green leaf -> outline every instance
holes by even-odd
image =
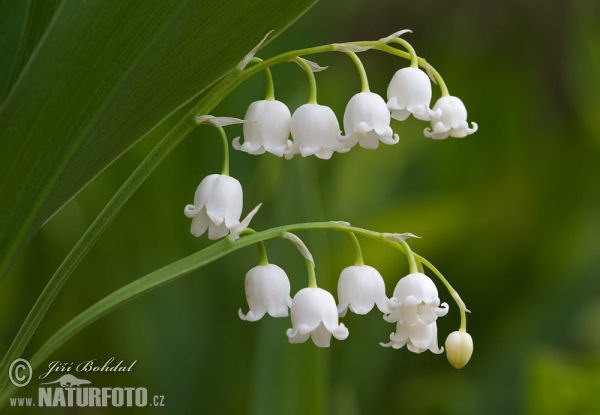
[[[64,0],[59,6],[26,65],[22,65],[12,52],[14,70],[23,69],[0,110],[0,193],[4,201],[0,205],[0,278],[4,276],[18,254],[44,222],[109,164],[176,110],[199,94],[229,71],[271,30],[278,34],[310,6],[316,0],[233,0],[225,2],[217,0],[165,2],[157,0],[132,3],[115,0],[81,2]],[[37,23],[27,26],[26,32],[13,30],[10,35],[20,44],[18,56],[25,58],[38,36],[39,28],[47,23],[46,13],[31,11]]]
[[[27,16],[28,4],[26,1],[22,1],[0,0],[0,104],[4,99],[9,91],[13,81],[19,57],[19,52],[24,42],[24,36]]]

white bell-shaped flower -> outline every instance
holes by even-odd
[[[384,143],[390,145],[398,143],[399,139],[398,135],[394,134],[390,126],[391,119],[389,110],[383,98],[374,93],[368,92],[362,92],[353,96],[348,103],[344,115],[344,128],[346,135],[339,140],[343,142],[349,147],[353,147],[358,142],[361,147],[369,149],[377,149],[380,140]]]
[[[347,152],[350,148],[338,141],[341,137],[339,123],[334,113],[331,108],[317,104],[308,103],[301,106],[294,112],[291,121],[291,133],[294,141],[292,149],[286,151],[286,158],[290,158],[293,153],[299,153],[304,157],[312,155],[322,159],[328,159],[332,157],[333,152]]]
[[[245,115],[245,120],[254,122],[248,122],[243,124],[244,139],[244,143],[240,145],[240,137],[235,138],[232,143],[234,149],[243,151],[255,155],[262,154],[268,152],[280,157],[284,155],[286,148],[290,147],[292,143],[288,138],[290,133],[291,114],[287,106],[282,102],[275,100],[259,100],[250,105]]]
[[[291,310],[292,328],[288,329],[286,333],[289,338],[290,343],[301,343],[306,341],[310,336],[317,347],[329,347],[332,335],[339,340],[343,340],[347,338],[349,333],[347,328],[343,324],[339,324],[337,310],[334,298],[330,293],[320,288],[313,288],[309,287],[301,290],[296,294],[292,302]]]
[[[213,174],[204,178],[199,185],[195,193],[193,206],[190,204],[185,207],[184,213],[188,218],[192,218],[191,233],[195,236],[201,236],[208,228],[209,232],[209,239],[218,239],[225,236],[240,223],[240,218],[243,206],[243,193],[241,185],[238,180],[226,175]]]
[[[273,317],[284,317],[288,316],[288,309],[292,304],[292,300],[290,296],[290,283],[285,271],[276,265],[272,264],[258,265],[247,272],[245,279],[245,291],[247,300],[250,310],[245,316],[239,308],[239,316],[242,320],[253,321],[257,321],[267,313]]]
[[[388,304],[388,299],[385,292],[385,284],[383,279],[379,272],[373,267],[366,265],[356,265],[345,268],[342,272],[338,281],[338,296],[339,304],[337,308],[340,317],[344,317],[349,307],[352,312],[359,314],[366,314],[372,310],[376,303],[382,313],[389,313]]]
[[[388,101],[387,105],[391,112],[391,117],[403,122],[412,113],[414,117],[421,120],[428,121],[434,116],[440,116],[440,111],[429,108],[432,96],[432,89],[430,80],[426,73],[417,68],[406,67],[399,70],[395,73],[388,87],[387,94]]]
[[[477,131],[478,127],[476,123],[472,122],[472,128],[469,128],[467,121],[467,111],[463,103],[459,98],[452,96],[442,96],[436,103],[433,109],[440,111],[440,116],[431,116],[431,128],[424,129],[424,136],[435,139],[444,139],[450,136],[460,138],[467,136]]]
[[[392,333],[390,337],[391,342],[381,346],[399,348],[406,344],[409,350],[416,353],[420,353],[426,350],[430,350],[435,353],[442,353],[444,348],[438,348],[437,337],[437,318],[446,315],[448,311],[448,306],[445,302],[440,306],[437,288],[431,279],[422,273],[412,273],[400,280],[396,286],[392,297],[389,301],[389,307],[391,311],[388,315],[384,315],[384,319],[389,322],[396,322],[396,332]]]
[[[448,307],[447,303],[440,304],[437,288],[431,279],[424,274],[420,273],[411,273],[399,281],[396,286],[392,297],[389,301],[389,309],[392,311],[384,317],[387,322],[398,322],[406,326],[412,326],[418,324],[429,324],[435,322],[437,318],[446,315],[448,311]]]
[[[398,321],[395,332],[391,333],[389,343],[379,343],[385,347],[392,347],[396,349],[401,349],[405,344],[411,352],[418,353],[429,350],[436,354],[441,354],[444,350],[444,348],[439,348],[437,340],[437,326],[435,322],[428,324],[417,324],[410,326],[404,325],[399,322]]]

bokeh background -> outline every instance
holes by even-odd
[[[263,206],[253,222],[255,230],[304,221],[343,220],[372,230],[415,233],[423,238],[410,241],[413,248],[436,265],[460,293],[470,310],[468,328],[476,344],[471,363],[459,371],[451,367],[444,356],[381,348],[394,328],[376,310],[365,316],[349,315],[342,320],[350,329],[349,339],[322,350],[311,344],[290,345],[284,331],[292,325],[289,319],[264,318],[255,324],[239,320],[237,309],[247,310],[244,293],[244,274],[258,262],[255,248],[249,247],[131,302],[85,329],[55,353],[49,361],[138,360],[132,374],[93,374],[95,386],[147,386],[149,393],[164,395],[166,407],[127,411],[132,413],[271,414],[600,414],[600,157],[600,6],[595,0],[414,2],[341,0],[320,2],[258,54],[264,58],[286,50],[336,42],[377,39],[407,27],[414,31],[405,38],[440,71],[453,95],[460,96],[480,131],[468,138],[433,141],[421,135],[427,124],[413,119],[391,124],[401,138],[400,144],[371,151],[358,148],[327,161],[297,157],[289,161],[267,154],[258,157],[232,151],[230,173],[244,185],[245,213],[262,201]],[[26,357],[75,315],[114,290],[154,270],[208,246],[208,239],[192,237],[183,210],[203,177],[220,170],[221,148],[216,132],[202,126],[173,151],[123,209],[64,287],[27,349]],[[48,279],[83,232],[133,169],[185,111],[185,107],[113,164],[42,228],[3,282],[0,294],[0,347],[5,350]],[[354,64],[343,53],[308,57],[329,69],[317,74],[320,104],[331,106],[341,120],[346,103],[360,88]],[[353,262],[352,250],[345,236],[317,231],[300,234],[315,255],[319,285],[335,293],[339,272]],[[365,261],[383,273],[390,297],[397,281],[409,271],[404,257],[392,249],[362,239]],[[296,64],[283,64],[273,69],[277,97],[293,110],[308,100],[306,77]],[[391,76],[408,62],[371,50],[360,55],[367,69],[372,91],[384,95]],[[292,245],[284,241],[267,242],[269,259],[287,270],[294,293],[306,285],[305,264]],[[264,79],[258,75],[239,88],[214,111],[215,115],[242,117],[248,105],[264,95]],[[460,324],[458,310],[440,283],[441,300],[451,304],[450,315],[438,320],[439,343]],[[110,413],[110,409],[72,409],[47,413]],[[29,412],[7,409],[7,413],[46,413],[38,407]],[[241,134],[241,127],[228,127],[230,138]],[[36,393],[35,385],[19,392],[19,397]]]

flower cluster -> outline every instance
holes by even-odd
[[[448,313],[448,305],[444,303],[440,305],[437,289],[431,279],[422,273],[412,273],[400,280],[396,286],[393,297],[389,299],[386,297],[384,280],[375,268],[365,265],[356,265],[345,268],[341,273],[338,284],[338,295],[339,303],[337,307],[333,296],[322,288],[310,287],[300,290],[290,301],[290,285],[286,275],[282,269],[274,265],[256,266],[246,276],[246,296],[250,309],[246,316],[239,310],[240,318],[254,322],[267,312],[274,317],[288,317],[287,307],[291,308],[292,327],[287,332],[290,343],[303,343],[310,337],[318,347],[328,347],[332,335],[339,340],[347,339],[349,333],[347,328],[338,322],[338,317],[344,317],[348,309],[357,314],[368,314],[376,305],[383,314],[385,320],[396,324],[396,331],[390,335],[391,342],[380,345],[397,349],[406,345],[411,352],[418,353],[429,350],[437,354],[442,353],[444,349],[438,347],[436,319]],[[463,340],[454,340],[457,335],[453,332],[447,343],[453,354],[461,354],[455,351],[464,346],[453,346]],[[460,362],[460,356],[455,361]]]
[[[380,142],[390,145],[400,142],[398,135],[394,134],[390,125],[391,117],[402,122],[412,115],[419,120],[430,121],[432,127],[424,129],[424,136],[436,139],[444,139],[448,137],[464,137],[477,131],[477,124],[468,125],[466,108],[460,99],[454,96],[444,95],[430,108],[432,93],[431,81],[425,72],[417,68],[407,67],[397,71],[390,82],[387,92],[388,103],[379,95],[368,90],[355,94],[347,104],[343,118],[345,135],[341,133],[339,123],[331,108],[312,102],[300,106],[292,115],[285,104],[272,98],[251,103],[245,115],[244,135],[245,141],[241,145],[239,136],[233,142],[233,148],[255,155],[268,152],[280,157],[292,158],[294,154],[300,154],[304,157],[312,155],[322,159],[330,159],[334,152],[342,153],[347,152],[358,144],[365,149],[377,149]],[[290,133],[293,140],[289,139]]]
[[[469,127],[466,108],[460,99],[450,95],[443,81],[431,66],[418,59],[413,49],[402,40],[398,40],[399,32],[368,47],[357,45],[336,45],[337,49],[348,54],[357,66],[361,77],[362,91],[354,95],[347,104],[343,118],[344,135],[340,130],[338,119],[331,108],[317,103],[314,72],[325,69],[299,57],[293,58],[307,73],[311,87],[310,100],[291,113],[285,103],[275,100],[271,74],[266,66],[268,86],[266,99],[250,104],[243,120],[202,116],[195,118],[198,124],[207,123],[219,128],[224,145],[224,160],[221,174],[213,174],[203,178],[196,191],[193,203],[185,207],[184,214],[192,219],[191,234],[199,237],[207,231],[210,239],[228,238],[231,244],[244,235],[256,232],[247,228],[258,207],[242,220],[243,194],[241,183],[229,175],[228,141],[222,127],[234,123],[243,123],[244,143],[239,136],[232,143],[233,148],[254,155],[269,153],[289,159],[298,154],[304,157],[313,155],[322,159],[330,159],[334,152],[343,153],[358,145],[366,149],[377,149],[380,142],[390,145],[400,142],[390,125],[392,118],[403,122],[412,114],[416,119],[430,122],[431,127],[424,130],[424,136],[431,138],[464,137],[477,131],[476,122]],[[329,347],[332,336],[339,340],[347,339],[350,331],[338,320],[350,311],[356,314],[368,314],[376,305],[385,320],[396,325],[388,343],[380,343],[383,347],[404,348],[415,353],[430,351],[439,355],[445,349],[438,346],[437,319],[448,314],[448,304],[440,302],[436,286],[430,278],[416,269],[427,263],[422,257],[414,255],[404,240],[412,234],[379,234],[381,241],[399,246],[409,258],[411,272],[397,283],[391,298],[387,298],[384,279],[376,269],[363,263],[361,250],[355,235],[356,229],[343,222],[338,230],[346,232],[353,242],[356,258],[355,264],[344,269],[340,274],[337,287],[338,305],[331,293],[317,287],[312,255],[298,237],[287,232],[276,235],[290,240],[297,246],[308,264],[309,286],[298,291],[292,299],[289,279],[282,268],[268,262],[263,241],[257,240],[261,263],[247,272],[245,280],[245,292],[249,310],[245,315],[241,308],[238,315],[242,320],[257,321],[267,314],[273,317],[291,317],[292,326],[286,333],[290,343],[302,343],[311,338],[318,347]],[[371,47],[381,47],[383,51],[397,50],[386,45],[394,41],[406,46],[411,55],[411,66],[398,70],[390,81],[387,91],[387,102],[378,94],[370,92],[365,71],[355,52],[361,52]],[[450,335],[445,342],[448,359],[454,367],[461,368],[469,361],[473,348],[472,338],[466,332],[465,306],[458,295],[436,269],[428,265],[444,282],[461,310],[461,328]],[[441,86],[441,96],[431,109],[432,79]],[[240,71],[252,59],[255,49],[241,63]],[[417,267],[416,258],[423,262]],[[419,63],[427,72],[419,69]]]

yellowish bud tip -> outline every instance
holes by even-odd
[[[461,331],[455,331],[449,335],[445,343],[446,352],[448,360],[453,367],[459,369],[465,366],[471,358],[473,351],[473,341],[471,336],[467,332]]]

